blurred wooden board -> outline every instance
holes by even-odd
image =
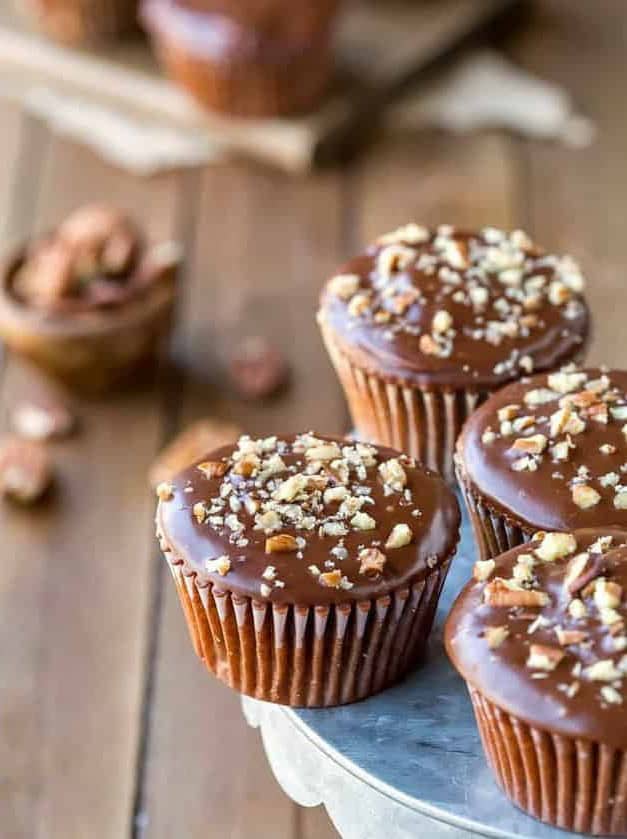
[[[336,147],[346,139],[353,124],[367,114],[373,114],[409,79],[429,70],[441,55],[448,55],[520,4],[520,0],[438,0],[434,2],[404,2],[400,0],[359,0],[348,4],[340,19],[337,35],[338,81],[327,100],[316,113],[300,117],[266,120],[240,120],[202,112],[182,91],[162,77],[146,41],[123,44],[104,50],[76,50],[56,45],[27,30],[23,19],[5,3],[0,10],[0,92],[18,98],[35,85],[49,86],[127,109],[205,132],[217,143],[296,172],[309,169],[321,156],[332,157]]]

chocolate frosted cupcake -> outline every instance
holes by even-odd
[[[332,71],[331,45],[329,27],[325,27],[311,37],[270,37],[238,23],[230,17],[191,8],[181,0],[143,0],[142,18],[152,37],[159,57],[170,76],[185,88],[201,103],[213,110],[243,117],[270,117],[309,109],[316,105],[325,93]]]
[[[570,530],[593,526],[617,526],[627,528],[627,371],[579,370],[573,366],[548,375],[538,375],[504,388],[489,399],[466,423],[457,446],[458,477],[465,495],[482,558],[488,558],[528,540],[537,530]]]
[[[399,453],[333,438],[304,435],[258,440],[242,437],[237,445],[219,449],[157,490],[160,500],[157,513],[158,536],[172,572],[196,652],[215,675],[231,687],[256,698],[296,706],[331,706],[363,699],[396,681],[419,661],[431,627],[439,595],[457,542],[460,516],[455,497],[440,478]]]
[[[322,295],[319,320],[326,345],[344,389],[359,436],[406,451],[453,480],[453,454],[455,441],[464,420],[494,389],[531,371],[550,369],[581,354],[588,331],[588,311],[582,296],[584,281],[573,259],[544,254],[520,230],[509,234],[489,227],[477,233],[461,233],[446,225],[434,231],[412,224],[380,238],[362,255],[345,264],[327,284]]]
[[[627,664],[625,622],[627,615],[627,531],[598,528],[566,533],[548,533],[495,559],[476,562],[473,581],[464,588],[454,606],[444,629],[448,656],[467,683],[486,756],[501,788],[515,804],[538,819],[565,829],[594,834],[627,836],[627,723],[625,712]]]

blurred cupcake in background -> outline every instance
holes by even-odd
[[[70,44],[89,43],[111,39],[129,34],[138,29],[137,18],[138,0],[24,0],[23,6],[43,32],[54,39]]]
[[[231,14],[216,13],[212,7],[227,8],[225,0],[203,3],[193,0],[144,0],[141,11],[142,20],[152,37],[156,51],[167,73],[201,103],[212,110],[244,117],[267,117],[309,110],[316,106],[326,91],[332,75],[331,29],[336,3],[326,0],[321,5],[298,3],[297,11],[290,5],[290,14],[285,14],[284,4],[250,0]]]

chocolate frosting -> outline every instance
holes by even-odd
[[[181,563],[203,583],[211,582],[218,588],[261,600],[307,606],[331,604],[379,597],[399,588],[419,581],[453,554],[458,538],[460,514],[456,498],[439,476],[391,449],[353,444],[339,438],[298,435],[259,441],[242,438],[238,447],[226,446],[208,455],[202,462],[224,463],[225,475],[209,478],[196,464],[178,475],[169,486],[161,487],[156,526],[163,547],[172,554],[172,561]],[[373,529],[357,529],[351,514],[342,516],[341,500],[325,500],[324,489],[332,490],[345,485],[349,498],[367,498],[360,510],[374,520]],[[323,479],[319,490],[308,488],[291,500],[275,504],[270,497],[287,479],[304,474]],[[249,498],[279,509],[281,524],[272,530],[255,529],[264,507],[255,512],[246,507]],[[362,565],[359,552],[369,547],[377,547],[386,557],[381,573],[369,575],[360,572]],[[225,501],[224,518],[236,509],[235,519],[229,519],[236,531],[214,518],[200,522],[196,514],[203,503],[211,508],[220,497]],[[244,450],[253,448],[260,453],[261,464],[249,479],[235,473]],[[301,540],[298,551],[266,553],[266,539],[282,534]],[[340,458],[333,461],[312,461],[307,452],[330,443],[342,447]],[[406,485],[385,483],[379,466],[390,461],[401,464]],[[411,542],[401,547],[386,547],[386,541],[396,525],[405,525],[411,530]],[[224,576],[206,567],[206,560],[228,557],[230,567]],[[278,454],[285,468],[265,480],[270,458]],[[331,535],[320,530],[325,522],[345,525],[346,536]],[[322,575],[337,569],[341,572],[342,582],[338,587],[324,584]],[[275,571],[264,577],[269,565]],[[349,474],[344,470],[350,461]]]
[[[305,52],[318,48],[328,37],[328,27],[322,27],[310,37],[301,37],[298,32],[280,37],[271,36],[258,29],[243,25],[230,16],[201,9],[186,0],[147,0],[142,7],[142,18],[152,27],[162,32],[167,38],[174,39],[186,49],[201,59],[224,62],[249,61],[259,61],[281,65],[292,60]]]
[[[627,372],[591,369],[570,374],[538,375],[510,385],[490,397],[466,422],[457,446],[462,476],[469,489],[496,512],[531,530],[567,530],[595,526],[627,526],[627,509],[619,508],[623,484],[627,484],[627,437],[624,431],[627,421]],[[585,427],[578,433],[570,433],[566,429],[552,435],[551,421],[562,405],[572,400],[591,403],[586,407],[573,405],[573,414],[580,418]],[[547,438],[546,449],[540,455],[532,455],[532,470],[515,471],[514,465],[525,457],[524,452],[514,447],[517,439],[539,435]],[[509,423],[535,421],[519,433],[507,427],[504,435],[498,413],[508,406],[519,406]],[[588,507],[579,506],[575,499],[576,486],[591,488],[599,499]],[[551,384],[566,387],[570,382],[577,385],[567,393],[551,390]],[[591,388],[604,388],[595,401],[589,396]],[[570,442],[568,447],[556,452],[555,444]],[[543,401],[539,404],[531,404],[538,394]],[[568,460],[561,460],[556,454],[567,455]]]
[[[489,227],[476,233],[455,231],[447,225],[433,231],[414,225],[384,236],[361,255],[343,265],[322,291],[320,317],[342,350],[357,366],[394,381],[428,387],[433,384],[454,387],[492,388],[535,370],[552,369],[580,354],[589,329],[589,312],[581,293],[584,283],[579,268],[570,257],[557,257],[543,252],[520,231],[507,234]],[[339,279],[354,277],[354,284]]]
[[[536,727],[570,737],[588,739],[622,749],[627,749],[627,716],[622,702],[627,665],[625,628],[627,576],[627,534],[624,530],[583,529],[574,533],[576,549],[565,556],[551,561],[536,560],[533,566],[534,582],[530,588],[548,594],[549,604],[540,608],[491,605],[487,591],[497,578],[510,579],[518,558],[536,551],[540,541],[521,546],[497,558],[495,568],[486,581],[473,580],[465,586],[454,605],[445,627],[446,650],[453,664],[467,682],[502,709]],[[611,613],[603,612],[602,601],[594,592],[600,576],[576,592],[577,583],[567,584],[574,555],[587,550],[602,537],[610,536],[611,543],[604,553],[588,553],[588,578],[600,573],[603,580],[618,584],[619,605]],[[500,633],[503,626],[509,634],[492,648],[488,642],[489,631]],[[563,656],[551,670],[546,664],[546,647],[550,655]],[[569,604],[576,598],[583,607],[571,614]],[[585,570],[578,582],[585,582]]]

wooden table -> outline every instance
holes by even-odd
[[[110,200],[138,214],[153,235],[181,237],[188,252],[175,349],[187,372],[160,371],[151,389],[97,404],[79,404],[83,427],[80,437],[54,447],[60,486],[53,502],[35,511],[0,506],[3,551],[0,563],[0,835],[17,839],[77,839],[251,837],[258,839],[324,839],[335,834],[323,812],[297,809],[280,791],[267,768],[257,736],[242,720],[238,698],[206,675],[191,651],[175,595],[153,540],[153,495],[147,490],[146,471],[156,451],[180,426],[203,414],[237,418],[252,434],[307,428],[338,432],[346,428],[345,407],[312,318],[319,286],[332,266],[376,234],[408,220],[526,227],[549,247],[572,251],[587,268],[597,327],[590,360],[618,364],[625,361],[627,235],[623,213],[627,180],[627,110],[624,105],[626,7],[617,1],[555,0],[543,3],[532,24],[512,45],[512,52],[526,67],[566,84],[599,126],[599,141],[582,152],[490,134],[464,139],[429,133],[415,138],[388,138],[353,167],[296,180],[242,164],[139,180],[107,167],[88,152],[50,134],[44,126],[4,105],[0,111],[0,209],[2,245],[48,226],[79,203],[95,198]],[[285,396],[262,406],[239,403],[223,389],[220,358],[234,337],[248,334],[270,334],[293,361],[293,385]],[[34,374],[7,357],[1,382],[4,413],[19,396],[41,386]]]

